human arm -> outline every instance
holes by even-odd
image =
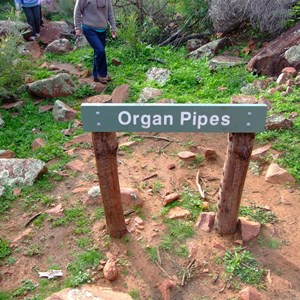
[[[74,9],[74,18],[75,34],[77,35],[81,35],[82,33],[81,24],[82,26],[82,19],[81,4],[81,0],[76,0],[76,3]]]
[[[116,24],[113,8],[111,0],[108,0],[108,21],[111,27],[112,37],[115,38],[116,36]]]
[[[14,0],[16,9],[18,13],[21,9],[21,0]]]

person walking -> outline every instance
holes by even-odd
[[[110,25],[112,38],[116,38],[116,23],[111,0],[76,0],[74,11],[74,18],[75,32],[76,36],[84,35],[91,46],[94,50],[93,71],[93,77],[95,82],[100,82],[104,84],[111,80],[107,73],[107,64],[105,47],[106,43],[106,33],[108,22]]]
[[[30,36],[30,40],[34,40],[40,36],[41,15],[41,5],[40,0],[14,0],[17,12],[17,14],[19,14],[22,6],[25,13],[27,19],[27,23],[32,26],[33,33],[31,37]]]

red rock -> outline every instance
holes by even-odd
[[[123,187],[122,186],[120,190],[121,194],[121,197],[122,203],[127,209],[130,208],[134,209],[136,207],[142,207],[144,204],[144,200],[141,195],[138,189],[129,188]]]
[[[35,150],[44,146],[45,146],[46,142],[41,138],[37,138],[32,142],[31,146],[32,150]]]
[[[292,76],[296,76],[297,74],[297,70],[293,67],[286,67],[282,69],[281,73],[286,73],[291,75]]]
[[[173,281],[169,279],[165,279],[159,287],[159,289],[162,295],[163,300],[171,300],[170,289],[175,288],[176,288],[176,283]]]
[[[124,84],[117,87],[116,87],[112,93],[112,102],[115,103],[122,103],[126,100],[128,99],[129,95],[130,86],[126,84]]]
[[[269,43],[259,52],[250,60],[247,66],[248,71],[253,71],[255,70],[257,74],[262,74],[268,76],[278,76],[283,68],[291,66],[296,67],[294,68],[299,69],[300,62],[297,62],[290,65],[284,55],[286,51],[295,45],[298,45],[300,40],[300,35],[296,33],[300,30],[300,24],[299,21],[296,25],[273,40]]]
[[[4,110],[17,109],[22,108],[24,105],[24,101],[18,101],[16,102],[4,104],[1,106],[0,107],[1,108],[6,109]]]
[[[15,157],[15,153],[9,150],[0,150],[0,158],[5,158],[10,159],[8,158],[13,158]]]
[[[112,61],[112,65],[117,66],[121,65],[122,64],[121,61],[117,60],[119,59],[113,58]]]
[[[144,223],[144,221],[139,217],[135,217],[134,220],[134,222],[138,224],[139,225],[143,225]]]
[[[259,160],[263,159],[271,148],[270,144],[265,146],[261,147],[252,151],[251,158],[253,160]]]
[[[39,109],[39,113],[41,113],[49,111],[53,109],[53,105],[43,105],[45,106],[40,106]]]
[[[179,158],[185,161],[193,161],[196,156],[196,154],[190,151],[183,151],[181,152],[180,152],[177,154]]]
[[[247,242],[255,238],[259,235],[261,228],[261,224],[257,222],[253,221],[251,221],[243,217],[240,217],[239,220],[241,226],[242,240],[245,242]]]
[[[203,147],[197,146],[197,150],[200,151],[207,160],[211,159],[215,159],[217,158],[217,154],[215,150],[210,148]]]
[[[177,167],[176,166],[175,164],[170,164],[169,166],[168,164],[168,169],[171,170]]]
[[[287,183],[294,184],[295,182],[295,181],[294,177],[287,172],[287,171],[282,168],[280,168],[278,164],[274,163],[272,163],[269,167],[266,174],[265,178],[265,182],[266,181],[270,183],[281,184]]]
[[[175,193],[172,193],[164,197],[163,201],[162,205],[163,203],[163,206],[165,206],[170,203],[180,198],[180,195],[178,193],[174,192]]]
[[[114,281],[118,276],[118,271],[117,269],[115,260],[109,258],[105,265],[103,269],[104,278],[105,278],[110,281]]]
[[[84,171],[85,167],[85,165],[82,161],[78,160],[74,160],[66,164],[66,169],[71,169],[69,170],[80,172]]]
[[[20,188],[15,188],[13,191],[14,196],[19,196],[21,193],[22,189]]]
[[[213,228],[214,223],[215,219],[215,213],[213,212],[203,212],[205,213],[201,213],[195,225],[196,227],[200,228],[204,231],[206,232],[210,232]]]
[[[62,216],[63,214],[63,212],[64,208],[63,210],[62,205],[61,203],[57,205],[53,208],[46,210],[45,213],[55,216]]]
[[[69,147],[75,144],[90,143],[91,145],[92,141],[92,138],[91,133],[87,133],[74,137],[71,141],[67,142],[64,146],[68,148]]]
[[[253,287],[247,287],[245,288],[239,292],[239,300],[260,300],[261,298],[261,297],[257,290]]]
[[[191,215],[191,214],[188,210],[177,206],[177,207],[172,208],[169,212],[166,217],[169,219],[188,219]]]
[[[13,241],[11,245],[13,247],[17,246],[18,243],[22,240],[26,238],[31,234],[32,230],[32,228],[27,228],[27,229],[16,237]]]
[[[279,84],[283,84],[287,82],[291,77],[292,76],[288,73],[281,73],[278,77],[276,81],[278,85]]]

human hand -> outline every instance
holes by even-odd
[[[82,34],[82,30],[80,29],[76,29],[75,32],[76,37],[77,36],[81,36]]]
[[[116,32],[117,31],[112,31],[111,34],[113,39],[115,39],[117,35]]]
[[[16,9],[16,15],[19,16],[21,12],[22,11],[18,9],[17,11]]]

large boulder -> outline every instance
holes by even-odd
[[[46,47],[45,52],[50,53],[59,54],[63,54],[72,50],[72,47],[69,40],[64,38],[63,39],[59,39],[52,42]]]
[[[278,37],[272,41],[251,59],[246,67],[250,71],[254,71],[258,74],[269,76],[278,76],[283,68],[288,67],[294,67],[298,70],[300,70],[299,48],[300,40],[300,22],[293,27],[287,31],[283,33]]]
[[[73,25],[64,21],[56,21],[54,22],[49,22],[45,23],[45,27],[41,29],[41,34],[40,38],[41,42],[45,44],[49,44],[54,41],[63,38],[69,38],[73,33],[74,29]]]
[[[61,73],[61,74],[56,75],[46,79],[36,81],[32,83],[28,84],[29,91],[34,95],[45,98],[50,98],[67,96],[72,94],[75,90],[75,84],[73,80],[72,79],[71,75],[65,73]]]
[[[34,181],[42,174],[46,172],[47,170],[45,163],[39,160],[28,158],[30,159],[18,159],[14,158],[10,159],[6,159],[2,158],[4,159],[0,159],[0,186],[10,186],[29,185],[33,185]]]
[[[16,22],[8,20],[0,20],[0,37],[3,36],[5,36],[9,34],[18,35],[22,34],[25,39],[27,40],[32,34],[32,28],[29,24],[21,22]]]

